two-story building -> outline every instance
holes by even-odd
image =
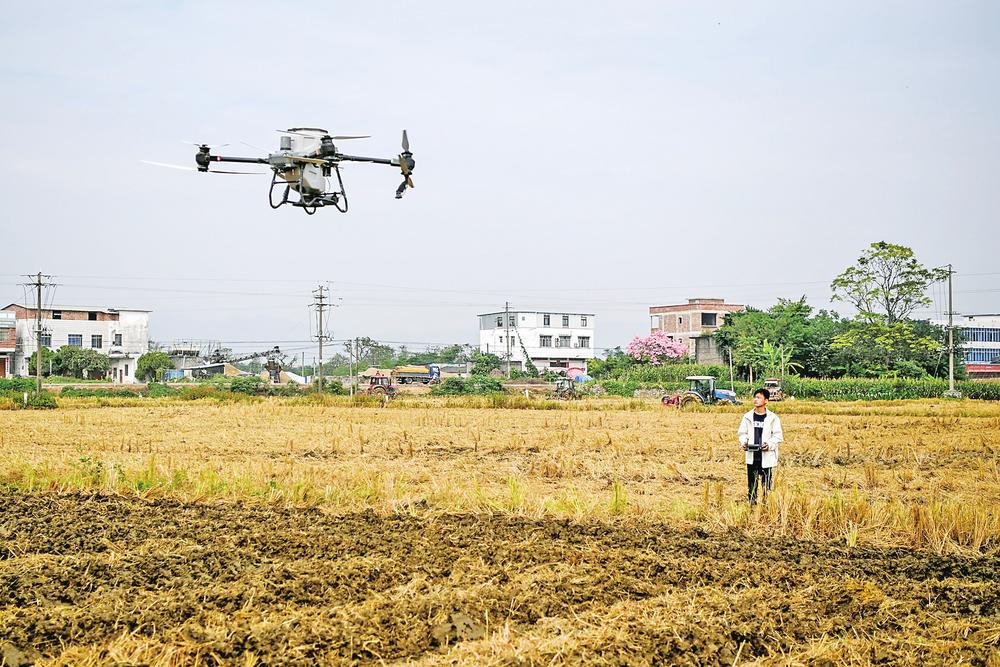
[[[595,316],[591,313],[576,313],[529,311],[502,311],[479,315],[480,341],[480,352],[495,354],[505,360],[509,357],[512,368],[523,369],[527,358],[541,371],[550,368],[555,369],[578,368],[586,370],[588,361],[595,357]]]
[[[697,363],[708,364],[719,364],[724,362],[712,336],[716,330],[723,325],[726,314],[745,310],[745,305],[725,303],[725,299],[715,298],[692,298],[685,304],[654,306],[649,308],[650,322],[650,332],[664,331],[674,340],[687,342],[689,354]]]
[[[149,311],[145,310],[53,305],[42,309],[42,345],[51,350],[56,350],[65,345],[90,348],[108,356],[111,361],[111,381],[119,383],[136,383],[135,370],[137,358],[149,350]],[[38,310],[33,306],[10,304],[0,312],[9,314],[0,316],[9,319],[11,313],[15,321],[15,343],[9,373],[23,376],[29,375],[29,360],[38,347],[36,331]],[[4,348],[0,342],[0,356]],[[0,327],[0,340],[4,331]]]

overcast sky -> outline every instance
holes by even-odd
[[[55,275],[55,303],[151,309],[154,340],[227,340],[236,348],[307,347],[310,290],[328,282],[339,299],[330,330],[337,339],[359,335],[418,344],[478,341],[476,314],[504,308],[596,313],[598,347],[620,345],[648,330],[648,307],[705,295],[763,307],[804,294],[815,307],[829,307],[829,282],[875,240],[908,245],[926,265],[955,264],[957,310],[1000,313],[997,213],[1000,197],[1000,4],[993,2],[502,2],[259,3],[255,2],[5,3],[0,28],[0,133],[6,165],[0,187],[3,255],[0,300],[23,302],[20,274],[39,271]],[[140,159],[193,165],[194,150],[180,139],[232,144],[218,153],[257,155],[245,142],[274,151],[281,127],[312,126],[373,137],[339,146],[347,152],[388,157],[398,154],[400,129],[409,129],[417,187],[397,202],[398,169],[357,163],[345,169],[350,213],[268,208],[266,176],[213,176],[141,165]],[[943,291],[935,287],[930,317],[944,310]]]

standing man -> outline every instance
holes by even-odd
[[[739,442],[744,453],[747,467],[748,499],[751,506],[758,503],[758,490],[763,486],[763,496],[772,489],[774,469],[777,465],[779,444],[784,440],[780,417],[766,408],[770,395],[767,388],[759,388],[753,394],[754,409],[743,415],[738,431]]]

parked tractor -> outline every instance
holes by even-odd
[[[553,394],[553,398],[560,400],[574,400],[580,398],[580,394],[575,387],[575,381],[569,378],[562,377],[555,380],[556,387]]]
[[[689,376],[685,378],[690,384],[688,390],[672,395],[664,396],[661,401],[665,405],[675,405],[679,407],[684,407],[696,405],[718,405],[739,404],[735,392],[729,390],[717,389],[715,385],[716,378],[712,376]]]
[[[368,378],[368,385],[360,387],[360,392],[372,396],[388,398],[394,397],[396,393],[396,386],[392,383],[391,378],[387,376],[377,375]]]
[[[769,401],[780,401],[784,398],[782,389],[779,378],[766,378],[763,383],[763,387],[769,391]]]

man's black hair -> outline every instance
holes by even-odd
[[[754,391],[754,396],[761,394],[766,400],[770,400],[770,392],[767,388],[761,387]]]

